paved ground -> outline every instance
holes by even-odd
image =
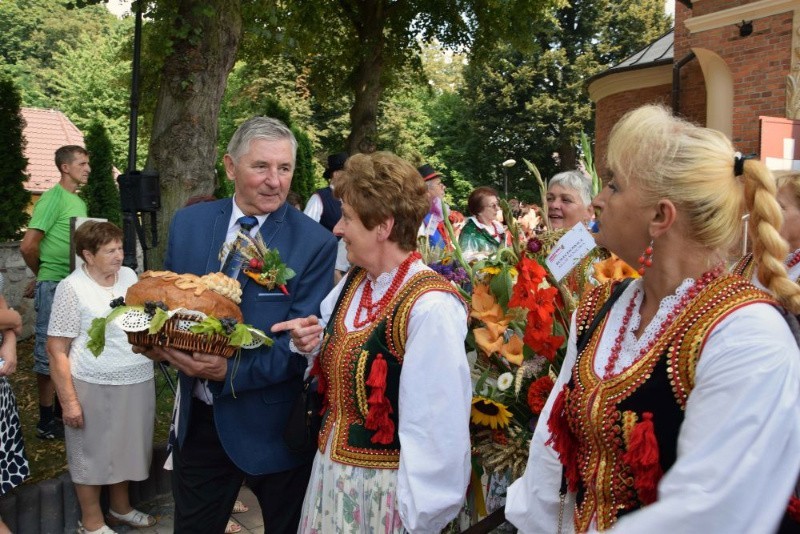
[[[174,504],[171,497],[163,497],[137,507],[143,511],[158,517],[158,521],[154,527],[139,529],[117,529],[119,533],[126,532],[145,534],[173,534],[173,518]],[[238,497],[250,509],[246,512],[233,515],[233,517],[242,527],[241,534],[264,534],[263,522],[260,509],[256,498],[249,489],[243,486]]]

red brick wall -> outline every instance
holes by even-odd
[[[759,0],[703,0],[700,2],[693,3],[693,11],[694,16],[699,16],[717,12],[722,10],[736,7],[752,3]]]
[[[740,38],[738,26],[731,25],[693,34],[689,33],[684,23],[687,18],[700,16],[730,8],[752,3],[756,0],[705,0],[695,3],[692,11],[676,1],[674,58],[677,62],[694,48],[707,49],[719,55],[731,71],[734,95],[732,141],[741,152],[756,152],[758,148],[758,117],[762,115],[785,117],[785,91],[786,77],[791,67],[792,11],[754,20],[752,35]],[[696,59],[684,65],[681,74],[680,112],[683,116],[701,124],[706,124],[706,102],[705,85],[699,63]]]
[[[595,158],[597,169],[601,176],[605,179],[605,157],[609,133],[614,124],[628,111],[646,103],[662,103],[669,106],[671,99],[671,85],[661,85],[652,87],[618,93],[602,99],[596,104]]]

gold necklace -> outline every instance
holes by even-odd
[[[115,298],[114,289],[118,282],[118,272],[114,272],[114,283],[110,286],[105,286],[101,284],[93,277],[84,263],[82,266],[84,273],[93,281],[96,286],[105,291],[110,295],[112,299]]]

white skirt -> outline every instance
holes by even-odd
[[[127,480],[144,480],[148,478],[152,454],[155,406],[154,379],[131,385],[102,385],[89,383],[73,378],[74,386],[83,411],[84,427],[80,428],[65,427],[65,439],[69,472],[74,483],[88,485],[100,485],[113,484]]]

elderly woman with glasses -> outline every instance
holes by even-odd
[[[469,260],[487,256],[508,242],[505,228],[497,219],[500,209],[497,191],[487,185],[474,189],[468,199],[468,210],[470,215],[459,237],[459,244],[465,257]]]

